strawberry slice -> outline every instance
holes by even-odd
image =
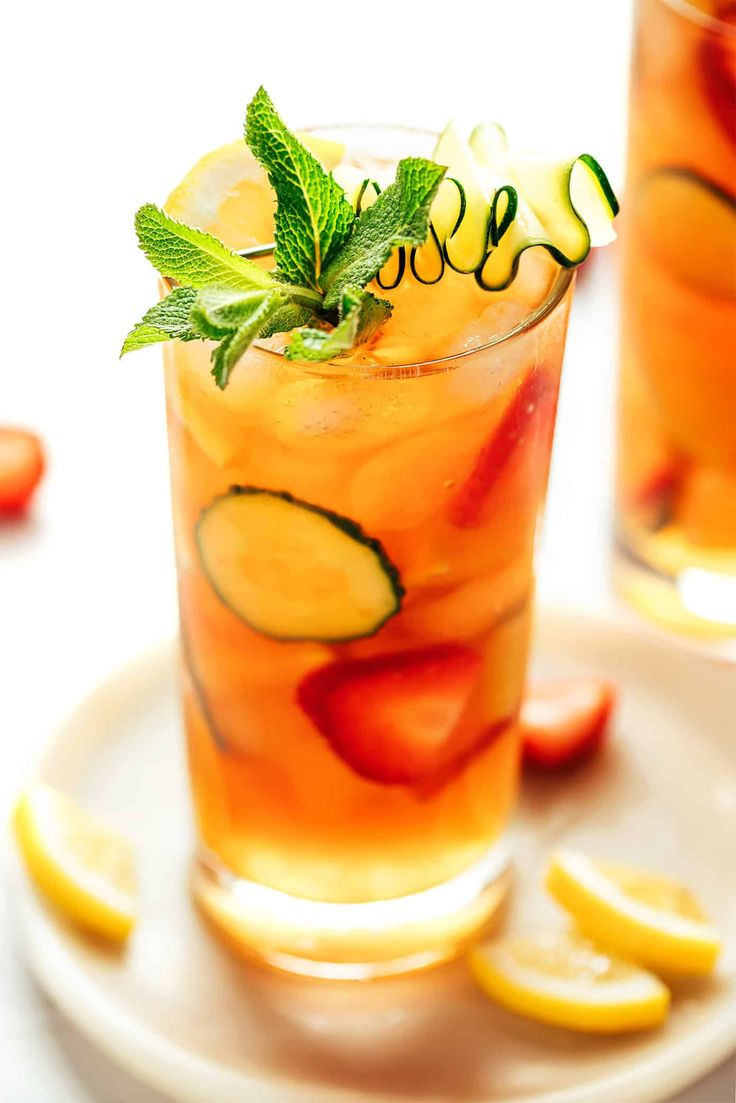
[[[630,502],[635,508],[646,509],[659,506],[670,500],[679,487],[682,465],[673,462],[664,465],[650,474],[636,489],[631,495]]]
[[[41,444],[37,436],[29,431],[10,427],[0,427],[0,515],[11,515],[21,513],[28,504],[31,496],[42,476],[44,468],[44,456]]]
[[[649,527],[656,529],[661,527],[672,519],[676,500],[680,490],[685,469],[683,463],[678,460],[665,462],[658,468],[651,471],[632,492],[624,496],[624,501],[627,507],[638,513]]]
[[[458,527],[471,528],[481,523],[484,505],[513,452],[534,434],[547,445],[547,434],[552,432],[556,406],[557,389],[554,381],[547,371],[537,368],[528,373],[508,406],[490,438],[482,449],[472,471],[454,499],[450,508],[450,520]]]
[[[522,704],[520,715],[520,726],[524,765],[542,770],[556,770],[574,766],[589,758],[603,742],[616,698],[615,688],[606,680],[592,678],[562,678],[540,681],[532,686]]]
[[[707,30],[704,34],[701,50],[701,70],[705,91],[715,115],[732,143],[736,143],[736,35],[730,36],[727,33]],[[736,3],[727,2],[717,6],[714,14],[724,22],[736,28]]]
[[[481,667],[480,656],[467,647],[455,644],[442,644],[412,651],[386,654],[364,659],[336,661],[308,675],[297,688],[298,703],[339,756],[360,776],[387,785],[412,784],[431,776],[447,765],[447,749]]]

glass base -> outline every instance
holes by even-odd
[[[410,896],[364,903],[325,903],[293,896],[232,875],[210,852],[197,855],[194,863],[192,885],[196,902],[218,932],[237,951],[280,970],[318,978],[358,980],[405,973],[425,968],[457,956],[488,927],[504,898],[509,884],[510,838],[504,834],[480,860],[451,880]]]
[[[702,566],[690,565],[675,573],[670,573],[647,562],[636,547],[626,539],[625,535],[618,535],[613,564],[613,582],[618,593],[631,605],[649,617],[670,628],[695,636],[728,642],[736,640],[736,574],[729,574]]]

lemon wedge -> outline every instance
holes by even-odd
[[[470,968],[478,982],[493,999],[507,1009],[542,1022],[585,1033],[616,1034],[655,1027],[663,1021],[669,1008],[670,993],[663,983],[652,974],[601,951],[580,935],[557,933],[505,939],[482,945],[470,952]]]
[[[135,903],[136,889],[133,851],[129,843],[77,806],[69,797],[44,783],[36,781],[20,798],[14,814],[14,824],[17,840],[30,877],[42,893],[68,917],[90,931],[113,940],[122,941],[130,934],[135,922]]]
[[[573,917],[579,931],[606,949],[658,971],[691,975],[707,974],[713,969],[721,948],[720,940],[694,896],[683,885],[637,869],[597,862],[577,852],[562,850],[553,856],[547,871],[546,886],[550,893]]]

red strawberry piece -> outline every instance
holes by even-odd
[[[509,404],[490,438],[481,450],[473,469],[451,504],[450,519],[458,527],[471,528],[481,523],[484,505],[513,452],[534,434],[545,434],[541,438],[546,446],[553,427],[556,406],[557,390],[554,380],[545,370],[536,368],[529,372]]]
[[[520,726],[524,764],[537,769],[553,771],[577,765],[594,754],[604,740],[616,697],[615,688],[606,680],[592,678],[560,678],[541,681],[531,686],[522,704],[520,715]]]
[[[667,463],[653,471],[636,489],[632,494],[630,500],[631,504],[634,508],[647,509],[668,504],[679,487],[682,474],[682,464],[675,461]]]
[[[0,515],[11,515],[21,513],[26,507],[43,473],[44,467],[44,456],[41,444],[37,436],[29,431],[8,427],[0,427]]]
[[[657,529],[672,520],[685,469],[680,461],[670,461],[653,470],[626,498],[626,504],[640,515],[648,526]]]
[[[443,644],[412,651],[386,654],[364,659],[336,661],[308,675],[297,689],[298,703],[337,754],[357,773],[370,780],[388,785],[412,784],[431,776],[446,765],[447,748],[481,668],[480,655],[459,644]]]
[[[720,19],[734,28],[734,34],[730,35],[725,31],[705,30],[701,50],[701,69],[703,82],[708,99],[717,118],[731,142],[736,143],[736,3],[729,3],[718,5],[714,13]]]
[[[515,716],[508,716],[480,731],[476,731],[469,743],[466,733],[459,732],[461,742],[456,741],[455,734],[447,746],[443,765],[430,777],[415,787],[414,792],[419,799],[430,800],[452,780],[462,773],[479,754],[487,749],[511,728],[515,720]]]

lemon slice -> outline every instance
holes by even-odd
[[[668,1011],[670,995],[664,984],[652,974],[600,951],[590,942],[577,935],[555,933],[506,939],[480,946],[471,952],[469,960],[472,972],[485,991],[502,1006],[527,1017],[580,1032],[613,1034],[655,1027],[663,1021]]]
[[[273,242],[273,194],[265,185],[266,176],[243,141],[239,140],[220,147],[203,156],[191,169],[169,197],[165,205],[167,212],[175,219],[220,236],[233,250]],[[299,138],[328,171],[339,164],[345,152],[344,144],[310,134],[296,132]]]
[[[546,876],[546,887],[555,898],[572,915],[580,932],[605,948],[651,968],[665,972],[694,975],[710,973],[722,948],[719,938],[692,894],[681,884],[639,870],[596,862],[579,853],[563,850],[553,856]]]
[[[135,922],[135,876],[133,850],[127,842],[80,808],[68,797],[44,783],[36,782],[23,794],[15,810],[14,823],[18,843],[30,876],[41,892],[71,919],[93,932],[113,940],[123,940],[130,934]]]

